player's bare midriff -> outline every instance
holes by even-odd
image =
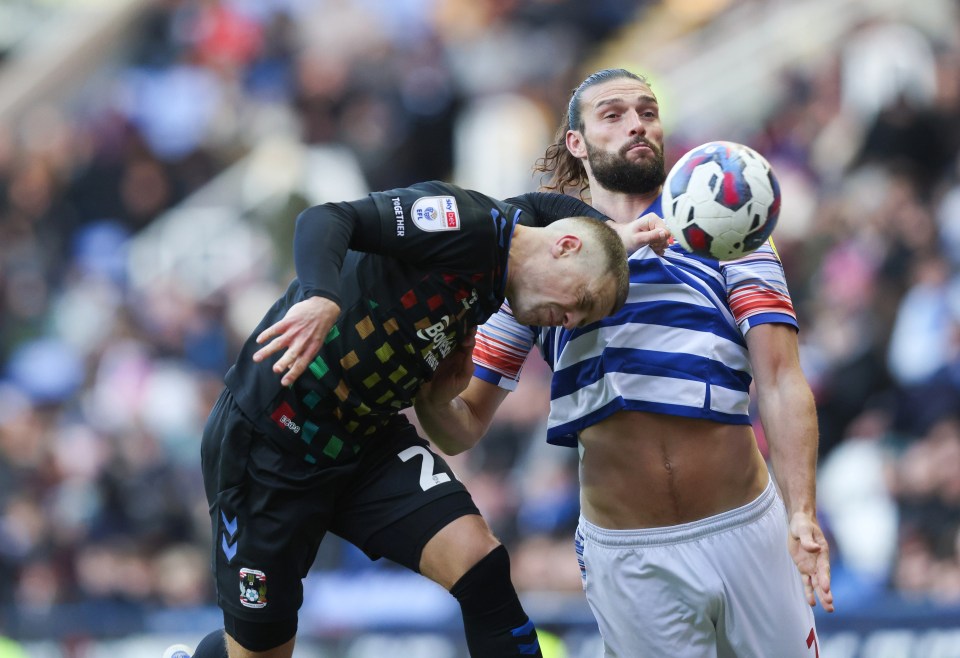
[[[587,520],[601,527],[611,529],[630,529],[669,526],[698,520],[745,505],[760,495],[768,483],[768,472],[751,427],[648,413],[620,412],[581,432],[581,509]]]

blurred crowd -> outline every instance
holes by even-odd
[[[802,363],[817,400],[821,432],[818,509],[832,539],[834,572],[842,605],[856,607],[890,590],[909,599],[960,604],[960,238],[960,32],[955,18],[947,39],[931,39],[911,25],[872,21],[856,26],[844,39],[842,48],[818,70],[788,77],[790,93],[750,142],[769,156],[786,179],[785,200],[810,210],[788,218],[777,240],[801,323]]]
[[[48,633],[51,611],[71,608],[81,621],[63,633],[95,633],[100,609],[135,626],[147,611],[209,605],[214,600],[208,570],[209,523],[198,464],[200,431],[246,330],[233,320],[240,295],[215,294],[197,298],[171,284],[144,292],[130,285],[127,253],[131,239],[277,130],[293,128],[304,145],[335,144],[350,149],[371,190],[455,176],[458,118],[479,99],[501,91],[521,94],[542,110],[543,131],[549,136],[594,46],[643,13],[644,3],[559,0],[161,0],[150,5],[107,92],[65,107],[40,106],[15,125],[0,126],[0,565],[7,584],[0,591],[0,634]],[[865,604],[881,593],[960,604],[960,38],[933,38],[909,24],[863,24],[816,68],[783,71],[786,95],[761,126],[731,136],[765,153],[781,176],[785,210],[775,236],[801,323],[802,360],[817,399],[821,425],[820,512],[832,543],[839,608]],[[576,592],[580,585],[571,539],[578,515],[576,452],[544,444],[548,372],[534,356],[518,392],[510,395],[489,435],[473,450],[451,461],[511,554],[519,588]],[[347,546],[332,542],[319,555],[317,570],[381,569]],[[695,132],[680,125],[667,134],[669,163],[694,144]],[[288,253],[280,253],[262,277],[279,290],[292,274]]]

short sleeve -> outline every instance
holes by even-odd
[[[787,286],[783,267],[772,241],[769,240],[756,251],[739,259],[722,263],[721,268],[723,272],[730,308],[744,336],[751,327],[767,323],[783,323],[799,328],[793,304]]]
[[[476,344],[473,353],[473,360],[475,365],[474,376],[507,390],[514,390],[517,386],[524,362],[535,343],[535,334],[531,327],[520,324],[513,315],[508,303],[504,302],[500,310],[477,329]]]

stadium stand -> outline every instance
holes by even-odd
[[[777,167],[786,199],[776,238],[801,321],[804,368],[815,390],[821,422],[820,512],[832,540],[837,614],[818,617],[824,655],[854,658],[883,655],[944,657],[960,643],[960,48],[956,3],[944,0],[639,2],[547,0],[242,0],[119,2],[21,0],[0,5],[0,566],[8,584],[0,591],[0,632],[34,656],[157,656],[172,642],[194,643],[218,622],[207,565],[208,522],[197,460],[199,431],[240,341],[290,276],[291,218],[304,206],[433,177],[500,194],[520,193],[536,184],[528,168],[546,144],[570,87],[596,66],[624,65],[649,74],[665,108],[671,157],[709,138],[751,143]],[[516,580],[537,622],[565,641],[570,658],[597,651],[596,631],[583,601],[570,541],[577,516],[576,454],[543,444],[546,371],[532,359],[519,394],[511,395],[489,437],[452,463],[513,556]],[[325,543],[308,583],[298,656],[457,656],[462,649],[455,606],[442,590],[334,541]]]

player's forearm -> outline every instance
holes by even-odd
[[[436,404],[425,401],[418,397],[414,407],[419,421],[424,431],[433,443],[443,452],[448,455],[455,455],[471,448],[477,443],[486,431],[489,423],[477,418],[469,404],[459,396],[444,404]]]
[[[796,372],[781,376],[776,386],[769,387],[759,395],[760,414],[769,447],[772,466],[789,516],[798,513],[816,515],[816,470],[818,443],[818,429],[814,398],[801,371]]]
[[[297,217],[294,236],[294,263],[298,278],[306,296],[322,296],[339,303],[339,275],[355,226],[354,219],[347,210],[348,205],[330,203],[306,209]]]
[[[528,211],[530,215],[529,219],[532,225],[545,226],[553,222],[567,217],[580,216],[592,217],[599,220],[609,221],[610,218],[582,201],[566,194],[532,192],[508,199],[507,202],[521,207]]]

